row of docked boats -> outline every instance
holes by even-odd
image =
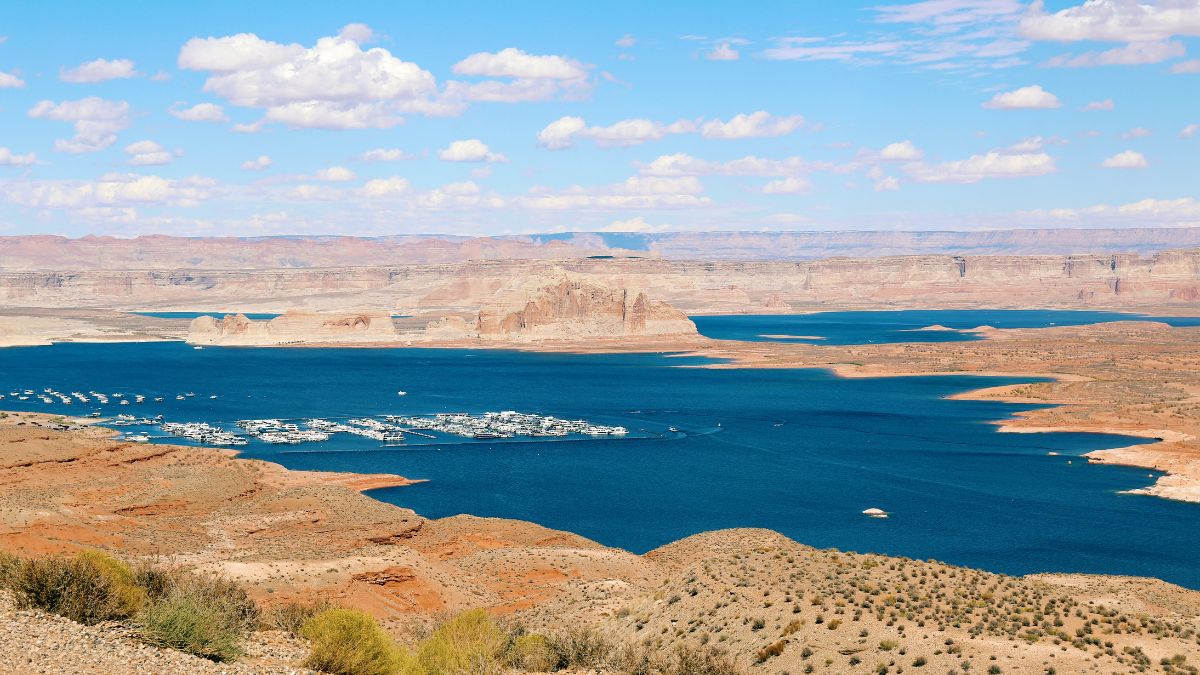
[[[537,437],[560,437],[572,434],[595,436],[625,436],[629,431],[624,427],[595,424],[584,420],[569,420],[551,416],[513,411],[500,411],[474,415],[467,413],[440,413],[431,417],[409,416],[388,416],[388,420],[405,427],[480,439],[510,438],[518,436]]]

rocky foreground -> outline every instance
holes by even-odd
[[[362,496],[356,490],[378,484],[363,477],[287,471],[279,466],[206,449],[130,444],[114,440],[104,431],[45,416],[9,414],[0,420],[0,549],[29,554],[93,548],[227,575],[245,584],[263,604],[319,598],[368,610],[402,639],[411,640],[428,624],[452,612],[477,606],[539,631],[586,625],[616,640],[667,650],[676,644],[713,645],[729,651],[748,672],[966,672],[1133,672],[1167,663],[1200,664],[1200,594],[1155,580],[1064,575],[1015,578],[931,562],[812,549],[767,530],[727,530],[697,535],[641,556],[524,522],[463,516],[435,520]],[[86,645],[98,673],[107,662],[96,656],[123,644],[131,664],[159,658],[121,642],[120,631],[98,634],[0,608],[0,621],[12,629],[0,642],[0,659],[7,661],[17,640],[41,646],[22,652],[21,672],[54,672],[62,657],[55,645]],[[297,648],[265,638],[265,654],[222,672],[277,672]],[[146,661],[142,672],[171,672],[177,661]],[[383,485],[403,482],[397,477],[384,477]]]

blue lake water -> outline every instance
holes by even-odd
[[[898,310],[894,311],[863,311],[821,312],[799,315],[719,315],[691,317],[702,335],[713,339],[807,343],[812,344],[865,344],[872,343],[968,341],[981,339],[978,335],[957,331],[985,326],[1010,329],[1092,324],[1102,322],[1130,320],[1154,320],[1177,326],[1200,326],[1200,317],[1156,317],[1138,314],[1100,311],[1050,310]],[[935,324],[957,330],[920,330]]]
[[[232,312],[202,312],[168,311],[160,312],[149,311],[145,312],[132,312],[135,314],[154,318],[171,319],[193,319],[203,316],[211,316],[215,318],[221,318]],[[254,313],[243,313],[247,318],[253,320],[269,320],[281,315],[277,313]]]
[[[1187,534],[1200,530],[1200,506],[1118,492],[1153,482],[1146,469],[1088,465],[1079,453],[1136,442],[1126,437],[1081,433],[999,434],[992,423],[1032,406],[983,401],[950,401],[950,393],[1016,380],[960,376],[843,380],[821,370],[680,368],[704,361],[659,354],[581,355],[433,349],[195,349],[179,343],[138,344],[73,344],[0,350],[0,408],[86,413],[100,406],[12,400],[12,390],[98,391],[148,395],[144,405],[104,406],[104,413],[163,414],[167,420],[224,423],[243,418],[291,418],[518,410],[628,426],[631,438],[480,441],[448,437],[432,440],[413,437],[407,447],[382,447],[376,442],[339,433],[327,442],[284,447],[252,442],[243,453],[298,469],[397,473],[430,483],[372,491],[372,496],[435,517],[464,513],[524,519],[582,534],[600,542],[641,552],[694,533],[723,527],[766,526],[810,545],[943,560],[1008,573],[1063,571],[1147,575],[1200,589],[1200,540]],[[860,513],[871,506],[888,510],[890,519],[871,520]]]

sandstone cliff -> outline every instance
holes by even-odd
[[[241,314],[227,315],[220,320],[207,315],[194,319],[189,327],[187,340],[190,344],[236,346],[271,346],[293,344],[391,343],[396,341],[398,336],[389,314],[383,313],[334,314],[303,312],[289,312],[278,317],[265,321],[254,321]]]
[[[459,332],[462,336],[486,339],[521,340],[565,339],[678,335],[696,335],[696,327],[685,313],[664,302],[651,300],[644,291],[606,285],[557,270],[549,276],[536,276],[510,289],[504,290],[478,311],[472,323],[461,317],[446,317],[428,325],[426,337],[447,337]]]

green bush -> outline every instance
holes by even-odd
[[[515,637],[509,645],[505,660],[511,667],[530,672],[551,672],[557,667],[559,658],[550,642],[545,636],[538,634],[526,634]]]
[[[174,649],[216,661],[231,660],[242,654],[241,641],[257,624],[259,614],[256,606],[241,587],[231,581],[209,576],[180,576],[167,581],[162,595],[149,603],[138,617],[142,640],[149,644]]]
[[[483,609],[476,609],[464,612],[445,622],[419,647],[418,658],[422,666],[432,675],[449,675],[461,673],[480,674],[502,672],[500,658],[508,644],[508,636]]]
[[[310,641],[311,651],[304,664],[306,667],[336,675],[424,675],[424,671],[409,652],[394,642],[372,617],[358,610],[332,609],[324,611],[305,622],[299,631],[300,635]]]
[[[27,559],[19,562],[10,573],[8,584],[15,596],[18,607],[25,609],[38,609],[63,616],[80,623],[93,624],[102,621],[128,618],[138,611],[145,602],[145,593],[134,581],[134,575],[129,566],[106,554],[96,551],[85,551],[73,557],[52,556]]]
[[[319,614],[337,607],[328,601],[322,600],[312,603],[288,602],[271,607],[265,614],[264,623],[267,627],[287,632],[295,636],[299,636],[299,631],[308,620]]]

